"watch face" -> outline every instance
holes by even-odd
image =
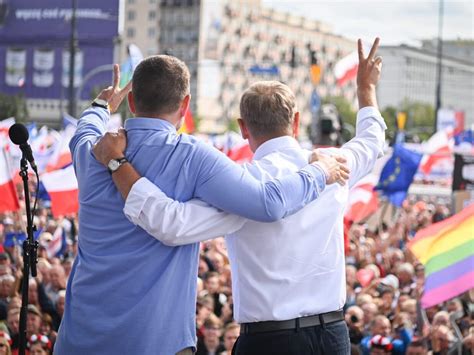
[[[102,99],[95,99],[94,101],[98,104],[103,106],[107,106],[108,104],[108,102]]]
[[[113,160],[110,160],[108,164],[108,168],[112,171],[115,171],[120,165],[120,163],[115,159],[111,159]]]

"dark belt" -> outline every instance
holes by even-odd
[[[268,332],[286,330],[296,330],[299,328],[303,328],[327,324],[343,320],[344,318],[343,310],[339,310],[322,314],[302,317],[294,319],[281,321],[269,321],[250,323],[242,323],[241,325],[240,334],[252,334],[264,332]]]

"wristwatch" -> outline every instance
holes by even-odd
[[[116,171],[124,164],[129,161],[124,157],[116,159],[112,159],[108,162],[107,166],[110,173],[112,173]]]
[[[102,99],[96,98],[96,100],[95,98],[91,104],[91,106],[95,107],[99,107],[103,108],[107,110],[109,110],[109,106],[107,101]]]

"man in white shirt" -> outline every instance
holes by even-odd
[[[326,187],[320,197],[294,215],[273,223],[260,223],[224,213],[196,200],[180,203],[170,199],[157,187],[141,176],[129,165],[113,175],[113,179],[126,201],[124,212],[130,220],[167,245],[180,245],[204,240],[225,234],[231,263],[234,307],[234,317],[241,325],[241,334],[234,347],[235,354],[349,354],[350,346],[347,329],[342,312],[346,294],[343,237],[343,214],[348,198],[349,188],[371,171],[377,158],[383,154],[385,124],[377,108],[375,88],[380,76],[381,58],[375,56],[379,41],[377,37],[367,59],[363,53],[362,45],[359,39],[358,97],[360,109],[357,116],[356,137],[339,149],[326,149],[327,154],[340,154],[346,158],[350,169],[349,186],[334,184]],[[243,137],[248,139],[251,148],[255,153],[253,162],[246,167],[252,175],[264,181],[296,171],[307,163],[310,152],[302,149],[294,138],[298,133],[299,114],[295,108],[295,99],[289,88],[279,82],[260,82],[251,86],[242,96],[240,126]],[[106,136],[94,151],[98,160],[104,163],[123,153],[125,145],[123,134]]]

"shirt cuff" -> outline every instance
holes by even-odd
[[[126,216],[130,220],[135,224],[139,221],[139,217],[149,196],[156,190],[156,186],[152,183],[147,179],[147,178],[143,177],[136,181],[133,185],[127,197],[123,211]]]
[[[388,128],[387,127],[379,111],[376,107],[372,106],[367,106],[360,109],[357,114],[357,123],[358,123],[363,120],[370,118],[372,118],[381,126],[382,130],[386,130]]]
[[[301,169],[300,172],[305,174],[311,178],[312,180],[316,182],[316,187],[318,190],[318,194],[322,192],[325,189],[326,185],[326,174],[325,169],[324,169],[318,164],[310,164]]]

